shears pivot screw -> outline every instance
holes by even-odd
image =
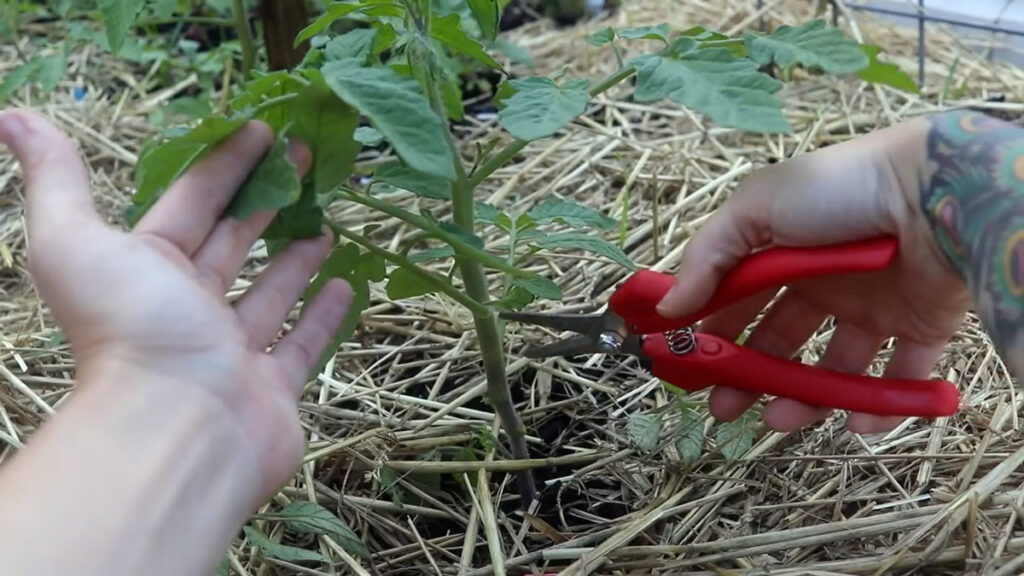
[[[624,341],[623,337],[618,333],[613,331],[607,331],[601,333],[598,338],[597,347],[601,352],[608,354],[618,353],[621,349],[622,344]]]

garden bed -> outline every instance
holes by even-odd
[[[557,361],[529,361],[520,354],[526,344],[554,336],[514,325],[507,326],[508,375],[527,431],[531,460],[509,460],[490,404],[469,312],[436,294],[394,303],[378,287],[358,329],[304,395],[301,406],[310,444],[306,464],[271,505],[310,499],[333,511],[353,530],[371,555],[365,560],[334,541],[281,532],[279,522],[258,521],[275,540],[322,552],[344,574],[711,574],[903,573],[956,574],[997,567],[1024,553],[1020,506],[1024,501],[1024,436],[1018,430],[1019,399],[1010,376],[972,316],[950,344],[938,373],[959,384],[964,402],[958,415],[931,423],[911,420],[884,437],[861,437],[846,432],[839,417],[790,436],[771,432],[750,419],[748,444],[720,447],[717,424],[705,418],[702,453],[694,463],[681,459],[675,445],[677,420],[667,419],[653,447],[637,441],[629,422],[676,401],[675,395],[636,364],[599,356]],[[532,143],[477,190],[477,199],[506,207],[559,195],[624,220],[623,248],[639,266],[670,271],[687,240],[753,169],[944,107],[968,105],[1016,120],[1024,111],[1024,72],[979,60],[936,26],[929,31],[926,90],[920,96],[855,81],[800,75],[781,93],[794,135],[767,137],[708,127],[698,116],[675,106],[642,104],[609,95],[596,97],[585,114],[553,138]],[[97,51],[70,55],[70,76],[44,101],[17,92],[15,102],[44,110],[79,142],[89,161],[99,204],[115,223],[130,200],[135,165],[154,113],[199,83],[192,75],[154,84],[145,61],[128,64]],[[73,367],[68,348],[32,289],[25,267],[22,200],[11,156],[0,156],[0,341],[5,385],[0,387],[0,453],[7,458],[72,388]],[[665,22],[677,30],[700,24],[726,33],[762,24],[769,28],[813,18],[813,3],[767,2],[759,14],[755,2],[629,1],[609,18],[565,27],[534,19],[504,35],[531,54],[535,69],[514,65],[519,73],[549,74],[566,66],[572,73],[598,79],[616,71],[614,58],[587,45],[586,35],[606,26],[635,26]],[[534,268],[559,284],[566,297],[558,308],[594,310],[628,271],[600,257],[562,251],[545,255]],[[850,35],[883,47],[890,61],[916,73],[915,33],[856,14],[839,22]],[[239,574],[332,574],[316,563],[295,565],[262,553],[239,536],[228,563]],[[359,228],[379,221],[374,237],[383,246],[417,233],[360,205],[340,204],[331,209],[335,222]],[[476,113],[454,127],[460,141],[505,138],[486,104],[486,89]],[[541,496],[529,514],[520,511],[514,473],[532,471]],[[817,360],[831,331],[827,325],[800,354],[806,363]],[[267,262],[265,249],[255,249],[245,277],[258,273]],[[449,275],[451,262],[439,260],[433,270]],[[16,50],[6,45],[3,62],[16,62]],[[50,34],[42,23],[23,33]],[[417,198],[396,199],[415,211]],[[877,369],[892,350],[884,348]]]

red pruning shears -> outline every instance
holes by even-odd
[[[795,281],[817,276],[865,272],[886,268],[895,258],[899,246],[895,238],[883,238],[815,248],[772,247],[748,256],[724,278],[710,302],[702,310],[681,319],[665,318],[658,314],[655,308],[674,283],[674,276],[647,270],[637,271],[616,289],[609,301],[608,310],[601,314],[571,314],[501,313],[505,319],[576,333],[574,337],[525,351],[527,357],[537,358],[601,353],[637,355],[652,374],[668,384],[687,391],[696,391],[718,384],[762,394],[788,398],[814,406],[888,416],[935,418],[955,413],[959,405],[959,393],[955,385],[948,381],[893,379],[838,372],[771,356],[710,334],[694,332],[692,325],[707,315],[768,288],[780,288]]]

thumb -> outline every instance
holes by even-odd
[[[12,110],[0,114],[0,141],[12,151],[22,168],[27,206],[28,233],[32,242],[41,241],[48,242],[55,238],[69,238],[69,231],[79,232],[83,225],[94,225],[102,222],[92,202],[88,172],[74,144],[59,130],[39,114],[25,110]]]
[[[711,216],[703,228],[690,239],[681,256],[678,276],[673,286],[658,305],[657,310],[660,315],[667,318],[682,317],[697,311],[710,300],[718,284],[739,262],[757,248],[769,244],[771,239],[769,195],[740,193],[728,201]]]

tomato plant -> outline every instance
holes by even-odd
[[[99,0],[94,6],[105,24],[105,46],[116,53],[124,47],[139,19],[201,21],[235,30],[228,59],[241,71],[224,110],[210,112],[188,127],[155,139],[143,149],[137,169],[137,187],[127,219],[134,223],[179,175],[248,120],[261,119],[275,130],[278,140],[227,210],[230,216],[242,219],[258,210],[280,211],[263,236],[272,255],[291,240],[317,235],[325,224],[335,233],[338,243],[305,294],[307,303],[328,278],[343,277],[353,285],[355,301],[323,362],[334,355],[340,343],[350,338],[369,302],[369,285],[383,282],[389,299],[399,300],[431,294],[457,302],[472,314],[488,387],[515,458],[528,458],[524,427],[514,408],[506,376],[504,344],[497,310],[520,308],[538,300],[561,300],[562,294],[556,282],[526,267],[542,251],[587,251],[633,270],[637,265],[603,234],[617,223],[600,211],[565,200],[549,199],[525,210],[479,203],[473,191],[534,140],[551,137],[593,107],[595,97],[626,81],[633,83],[629,95],[637,102],[688,107],[719,126],[767,134],[791,132],[779,93],[794,69],[863,79],[914,90],[913,82],[894,66],[879,61],[877,47],[858,44],[819,19],[766,33],[748,32],[731,37],[699,26],[677,31],[664,24],[625,29],[604,28],[587,37],[592,49],[611,51],[619,68],[605,79],[580,78],[567,75],[512,77],[491,53],[502,48],[498,35],[504,1],[352,0],[329,3],[297,33],[293,46],[307,46],[299,63],[285,69],[261,69],[244,1],[209,2],[223,14],[198,18],[179,15],[195,3],[170,0]],[[450,126],[466,116],[458,79],[464,69],[490,70],[504,78],[497,91],[498,122],[508,135],[502,147],[456,140]],[[328,218],[328,207],[337,202],[356,203],[385,214],[416,230],[415,236],[393,251],[371,226],[347,227]],[[30,81],[51,87],[60,72],[62,54],[27,63],[5,79],[2,94]],[[305,140],[315,156],[311,170],[300,181],[286,159],[285,137]],[[356,172],[356,158],[365,149],[379,149],[383,158],[364,179]],[[497,227],[508,237],[502,250],[486,250],[479,234],[483,227]],[[442,259],[451,261],[458,275],[440,275],[421,264]],[[394,194],[419,196],[421,209],[414,213],[393,202]],[[622,46],[639,40],[656,49],[627,59]],[[535,492],[529,473],[520,475],[520,493],[527,504]],[[661,422],[652,419],[632,426],[643,439]],[[696,436],[687,432],[679,441],[690,454]],[[489,289],[492,274],[502,277],[500,293]]]

